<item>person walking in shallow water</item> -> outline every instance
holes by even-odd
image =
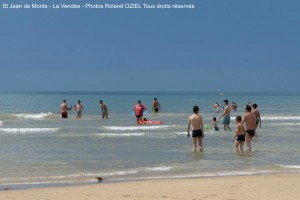
[[[202,142],[204,137],[204,131],[203,120],[201,115],[199,115],[199,108],[198,106],[194,106],[193,109],[194,114],[189,117],[188,124],[187,137],[190,137],[190,129],[192,126],[192,135],[193,151],[195,152],[197,149],[197,140],[200,148],[200,151],[204,151]]]
[[[255,102],[252,106],[253,109],[252,112],[255,116],[256,118],[256,127],[257,125],[256,129],[258,126],[261,127],[261,118],[260,111],[256,108],[258,107],[256,103]]]
[[[158,102],[157,98],[154,98],[152,106],[152,112],[156,113],[160,113],[159,112],[161,109],[160,103]]]
[[[108,109],[106,104],[102,102],[104,101],[103,100],[99,100],[100,108],[101,106],[102,115],[102,119],[106,119],[104,118],[108,119]]]
[[[61,105],[61,114],[62,118],[68,118],[68,112],[67,111],[72,109],[72,105],[70,108],[67,106],[67,104],[66,100],[63,100],[63,103]]]
[[[80,100],[78,100],[78,104],[76,105],[74,109],[76,112],[76,118],[79,119],[80,119],[82,115],[83,105],[82,105]]]
[[[228,104],[228,100],[226,99],[222,102],[224,102],[224,113],[219,117],[219,121],[223,116],[224,118],[223,117],[224,130],[227,131],[231,131],[231,129],[229,125],[230,123],[230,108]]]
[[[248,149],[248,151],[252,151],[252,147],[251,145],[252,139],[255,135],[256,125],[256,118],[254,114],[252,113],[251,112],[251,106],[247,105],[245,107],[245,114],[243,116],[242,122],[240,123],[244,124],[246,132],[246,141]]]
[[[139,124],[139,120],[142,120],[144,111],[148,110],[147,109],[147,107],[142,104],[140,100],[139,100],[137,104],[133,106],[134,112],[136,117],[137,123],[138,124]]]

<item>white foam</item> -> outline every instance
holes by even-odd
[[[143,133],[119,133],[121,134],[113,133],[100,133],[102,134],[97,134],[98,136],[103,137],[125,137],[138,136],[142,136],[145,134]]]
[[[50,113],[52,112],[46,113],[40,112],[42,113],[36,114],[14,114],[12,115],[18,117],[16,118],[25,119],[35,119],[37,120],[44,119],[54,114]]]
[[[286,125],[293,126],[300,125],[300,123],[272,123],[272,125]]]
[[[33,133],[46,132],[55,132],[59,130],[59,128],[0,128],[0,131],[8,133],[30,133],[35,132]]]
[[[172,168],[169,166],[158,166],[156,167],[146,167],[145,170],[150,171],[168,171]]]
[[[265,120],[300,120],[300,116],[264,116],[260,119]]]
[[[294,169],[300,169],[300,165],[278,165],[283,168]]]
[[[152,130],[165,128],[169,127],[164,125],[162,126],[137,126],[121,127],[117,126],[105,127],[106,129],[113,130],[118,131],[116,130],[126,131],[131,130],[129,131],[144,130]]]

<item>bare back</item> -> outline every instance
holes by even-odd
[[[202,129],[201,130],[203,129],[202,124],[203,124],[202,117],[200,115],[194,114],[189,117],[189,121],[191,125],[193,130],[198,130]]]
[[[61,106],[61,112],[66,112],[68,110],[67,105],[66,103],[62,103]]]
[[[230,107],[228,105],[224,108],[224,112],[225,116],[230,116]]]
[[[255,130],[256,128],[256,116],[250,112],[248,112],[244,114],[243,118],[242,123],[244,123],[245,129],[248,130]]]

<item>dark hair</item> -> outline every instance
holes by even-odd
[[[257,104],[255,103],[251,106],[256,109],[257,108]]]
[[[155,102],[157,99],[158,98],[154,98]]]
[[[222,102],[226,102],[224,103],[228,104],[228,100],[226,99]]]
[[[245,107],[245,111],[246,110],[249,112],[251,112],[251,106],[250,105],[246,105]]]
[[[79,103],[82,101],[78,100],[78,104]]]
[[[199,107],[198,106],[194,106],[193,108],[193,112],[196,113],[199,111]]]
[[[138,100],[138,103],[141,103],[141,100]]]
[[[216,121],[216,117],[213,117],[213,121]]]
[[[242,121],[242,117],[241,116],[237,116],[236,118],[236,122],[237,121],[241,122]]]

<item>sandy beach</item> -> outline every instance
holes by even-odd
[[[93,200],[110,199],[114,200],[125,199],[143,199],[147,200],[154,199],[179,199],[202,200],[208,199],[223,200],[237,200],[241,199],[248,200],[258,199],[287,200],[295,200],[300,198],[300,174],[268,174],[270,175],[252,176],[220,177],[216,178],[175,179],[169,180],[152,180],[132,182],[112,183],[106,184],[100,183],[97,185],[73,186],[67,187],[30,189],[26,190],[16,190],[0,191],[0,200],[16,199],[19,200],[67,200]]]

